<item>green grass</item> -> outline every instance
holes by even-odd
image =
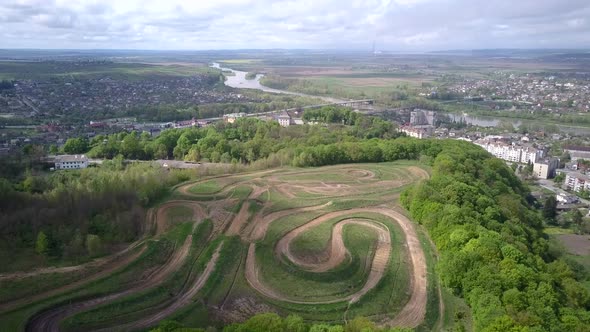
[[[320,254],[326,250],[329,245],[332,230],[335,223],[325,222],[297,236],[291,243],[291,250],[296,257],[303,258],[312,255],[314,256]]]
[[[239,185],[234,188],[234,189],[230,191],[229,197],[241,200],[244,200],[248,198],[252,191],[252,187],[243,185]]]
[[[193,211],[190,207],[182,206],[172,206],[167,209],[166,218],[168,225],[173,225],[180,222],[191,221],[193,216]]]
[[[189,192],[195,194],[213,194],[217,193],[222,190],[222,186],[214,179],[198,183],[193,186],[189,188]]]
[[[190,252],[184,265],[165,281],[153,288],[137,293],[73,316],[65,320],[62,325],[67,330],[79,330],[81,326],[87,326],[100,327],[134,321],[157,309],[160,304],[170,301],[186,287],[193,279],[197,277],[198,271],[202,271],[220,241],[205,242],[212,228],[211,222],[206,221],[195,230]]]
[[[573,234],[574,233],[572,229],[563,228],[559,227],[545,227],[544,230],[545,233],[549,235],[571,234]]]
[[[28,318],[37,312],[55,305],[78,300],[84,298],[95,297],[119,291],[127,288],[132,283],[137,281],[137,277],[147,270],[152,269],[164,263],[172,251],[173,243],[166,240],[148,242],[148,249],[141,257],[124,268],[104,278],[92,282],[81,287],[76,290],[43,300],[6,313],[0,314],[0,319],[3,328],[7,331],[18,331],[23,330]]]

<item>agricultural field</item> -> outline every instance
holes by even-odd
[[[14,62],[2,61],[0,64],[0,79],[12,80],[13,79],[48,79],[52,77],[73,78],[85,78],[104,77],[105,74],[114,79],[135,80],[149,78],[183,76],[188,77],[193,76],[197,73],[213,73],[205,64],[191,64],[177,63],[163,64],[141,63],[113,63],[105,62],[87,63],[49,62]]]
[[[169,200],[149,210],[143,237],[120,253],[78,266],[0,275],[0,323],[9,331],[145,330],[164,319],[172,319],[193,327],[221,326],[244,320],[260,312],[275,312],[281,315],[297,314],[310,322],[341,323],[358,316],[367,317],[381,326],[411,327],[421,331],[451,327],[456,310],[464,314],[465,307],[450,294],[441,291],[434,268],[435,250],[422,229],[408,218],[398,203],[399,194],[410,185],[429,177],[428,171],[411,162],[343,165],[304,169],[281,168],[249,173],[211,177],[185,183],[175,187]],[[26,289],[27,285],[36,285],[34,290]]]

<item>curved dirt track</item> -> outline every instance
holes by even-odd
[[[167,213],[170,208],[177,207],[187,207],[191,208],[193,212],[192,221],[197,222],[204,219],[206,216],[206,214],[199,202],[187,200],[176,200],[172,201],[169,201],[159,206],[159,207],[156,213],[156,235],[164,233],[169,227],[167,218]]]
[[[411,327],[417,326],[423,321],[425,314],[427,297],[426,288],[427,284],[426,275],[426,260],[418,237],[411,221],[400,213],[386,207],[371,207],[367,208],[356,208],[328,213],[309,222],[312,227],[331,219],[350,214],[359,213],[378,213],[397,221],[405,235],[406,241],[410,255],[411,265],[411,283],[410,288],[411,296],[408,302],[395,318],[389,321],[388,325]],[[325,304],[346,301],[353,303],[357,301],[377,284],[382,277],[387,267],[391,246],[382,246],[390,249],[383,248],[383,253],[376,252],[368,278],[363,288],[355,293],[339,299],[327,301],[299,301],[290,299],[266,286],[260,281],[256,264],[255,249],[255,244],[251,243],[248,251],[245,274],[248,282],[251,286],[262,294],[270,298],[281,301],[300,304]]]
[[[222,241],[218,246],[201,274],[189,289],[177,296],[170,305],[158,312],[151,315],[150,316],[138,321],[120,326],[111,327],[98,330],[99,331],[105,331],[122,330],[129,331],[145,329],[156,324],[161,320],[164,319],[172,314],[177,310],[191,303],[194,297],[205,284],[212,272],[213,272],[221,251],[223,245]]]
[[[60,287],[56,288],[30,296],[25,297],[17,300],[0,304],[0,312],[8,311],[52,296],[72,290],[107,276],[112,273],[128,265],[140,257],[144,253],[148,246],[143,246],[140,250],[118,261],[114,262],[104,269],[94,274],[79,280]]]
[[[242,228],[246,223],[248,219],[249,215],[249,210],[250,204],[246,200],[242,205],[237,215],[235,216],[226,232],[226,235],[231,236],[239,234]]]
[[[64,319],[72,315],[115,300],[131,294],[147,290],[156,286],[165,280],[171,274],[182,266],[188,255],[192,241],[192,235],[188,235],[182,247],[176,250],[172,257],[168,260],[166,264],[156,271],[146,279],[129,289],[119,292],[96,298],[66,305],[40,312],[31,318],[27,324],[26,331],[42,331],[59,332],[59,323]]]
[[[263,217],[258,216],[250,226],[246,228],[244,233],[248,234],[248,241],[257,241],[263,239],[266,234],[268,228],[271,223],[276,220],[283,217],[294,214],[298,213],[303,212],[315,211],[320,210],[332,204],[332,202],[328,202],[328,203],[320,205],[304,207],[290,209],[273,212]]]
[[[251,173],[241,173],[229,175],[223,175],[210,177],[206,177],[206,179],[194,181],[176,187],[176,190],[184,195],[196,197],[207,197],[226,194],[235,187],[240,184],[247,182],[252,181],[252,179],[245,180],[232,183],[224,187],[218,192],[203,194],[197,194],[190,192],[190,188],[202,182],[217,179],[224,179],[238,177],[248,176],[253,177],[270,173],[276,172],[276,169],[270,169],[272,170],[259,171]]]
[[[325,204],[286,209],[263,215],[273,203],[262,198],[255,204],[264,204],[263,209],[251,217],[250,204],[266,192],[271,199],[271,189],[288,198],[298,198],[301,192],[324,196],[322,202],[335,197],[353,196],[361,198],[364,192],[379,193],[409,183],[407,179],[375,181],[375,171],[344,167],[343,171],[353,179],[345,183],[338,183],[296,179],[289,184],[273,175],[263,176],[276,170],[208,177],[201,180],[180,185],[175,190],[187,196],[198,197],[215,197],[213,201],[175,200],[167,202],[149,211],[147,221],[155,230],[152,234],[160,235],[168,230],[170,225],[167,219],[169,209],[176,207],[187,207],[191,209],[195,227],[199,221],[209,217],[213,222],[214,229],[207,242],[216,234],[240,235],[242,240],[250,243],[245,261],[244,274],[249,285],[264,296],[279,301],[290,303],[316,305],[342,302],[355,303],[376,286],[388,270],[392,247],[389,229],[385,224],[373,220],[356,217],[340,220],[334,224],[330,241],[321,257],[312,262],[298,257],[291,252],[290,245],[297,236],[312,228],[335,218],[358,213],[377,213],[392,219],[399,224],[405,235],[411,265],[409,289],[410,299],[396,316],[385,321],[384,325],[407,327],[415,327],[423,322],[426,310],[426,263],[423,251],[412,222],[400,213],[389,207],[379,206],[327,212],[290,231],[277,242],[274,249],[277,256],[285,257],[295,264],[311,272],[321,273],[335,268],[347,258],[348,253],[343,240],[344,225],[356,224],[376,231],[378,236],[366,280],[361,289],[351,294],[334,299],[322,301],[300,301],[290,298],[261,281],[255,255],[256,241],[264,239],[271,223],[281,218],[303,212],[320,211],[330,206],[332,201]],[[59,331],[59,324],[65,318],[127,296],[153,288],[166,280],[187,261],[193,237],[189,235],[183,245],[174,252],[167,262],[145,279],[137,282],[128,289],[96,298],[49,309],[38,313],[29,320],[26,331]],[[191,272],[181,293],[151,308],[154,313],[137,321],[102,329],[100,331],[145,329],[156,324],[184,306],[189,305],[208,280],[217,263],[223,242],[217,248],[201,274],[197,276]],[[103,277],[139,258],[145,250],[145,245],[141,250],[126,258],[118,265],[112,264],[108,269],[86,279],[43,294],[43,298],[77,288],[86,283]],[[207,194],[196,194],[189,191],[191,187],[217,178],[222,189],[215,193]],[[230,213],[230,208],[238,202],[231,192],[239,186],[248,186],[253,189],[237,213]],[[406,168],[415,177],[428,178],[428,173],[420,168],[411,166]],[[292,176],[303,172],[291,172],[280,174]]]
[[[278,256],[284,255],[292,262],[312,272],[321,273],[335,268],[345,260],[347,252],[343,238],[343,229],[345,225],[355,224],[374,229],[378,233],[377,252],[383,251],[383,255],[384,261],[379,263],[387,264],[391,249],[391,242],[389,230],[385,225],[368,220],[355,218],[356,219],[346,219],[338,222],[333,226],[330,243],[323,257],[329,257],[324,261],[320,261],[316,263],[311,263],[300,258],[293,254],[290,247],[292,241],[301,234],[321,223],[331,219],[327,214],[315,219],[316,223],[310,222],[303,225],[291,231],[278,241],[275,250]],[[373,268],[375,269],[387,267],[377,267],[374,263]],[[385,250],[380,250],[382,246]]]

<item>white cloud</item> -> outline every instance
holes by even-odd
[[[0,0],[0,47],[102,48],[173,49],[276,48],[312,48],[369,49],[374,39],[379,49],[402,50],[423,50],[461,48],[518,47],[581,47],[590,43],[590,29],[586,17],[590,16],[590,0],[548,0],[526,1],[502,0],[488,1],[458,0],[243,0],[188,1],[168,0]]]

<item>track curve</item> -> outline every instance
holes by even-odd
[[[56,332],[60,331],[59,324],[65,318],[75,314],[115,300],[131,294],[153,288],[162,282],[182,265],[187,258],[192,240],[192,235],[188,235],[182,247],[173,254],[173,255],[166,263],[148,278],[129,289],[104,296],[92,299],[61,306],[43,311],[32,317],[28,322],[25,330],[30,332],[39,331],[43,331]]]
[[[418,326],[425,318],[427,296],[426,267],[426,259],[413,224],[407,217],[392,209],[384,207],[369,207],[337,211],[328,213],[316,218],[292,231],[292,236],[281,244],[277,245],[279,251],[289,255],[289,242],[302,232],[334,218],[357,213],[375,213],[383,215],[397,222],[404,233],[410,254],[412,276],[410,289],[411,293],[410,299],[394,319],[390,321],[391,325],[413,327]],[[347,301],[351,303],[357,302],[360,298],[376,286],[386,270],[391,246],[387,245],[380,246],[382,252],[376,252],[371,266],[371,270],[367,279],[361,290],[349,295],[335,300],[319,301],[301,301],[291,299],[272,289],[260,281],[258,268],[256,264],[255,251],[256,247],[255,243],[251,243],[247,254],[245,277],[249,284],[261,294],[272,299],[285,302],[299,304],[327,304]],[[386,236],[389,240],[389,232]],[[268,221],[269,225],[273,220]]]

